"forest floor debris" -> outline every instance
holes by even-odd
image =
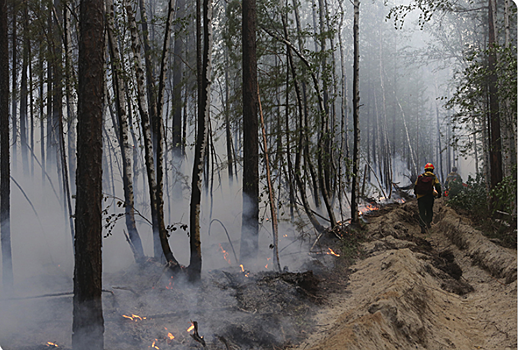
[[[434,226],[425,234],[419,234],[416,200],[405,203],[385,206],[366,215],[363,231],[346,230],[343,226],[339,231],[327,233],[318,239],[318,244],[337,253],[311,254],[303,272],[271,272],[251,273],[238,267],[206,272],[199,286],[190,286],[177,277],[171,279],[163,273],[161,265],[151,260],[142,265],[134,265],[121,272],[106,276],[104,286],[105,350],[158,349],[363,349],[517,349],[516,279],[516,250],[500,247],[478,233],[470,224],[469,220],[446,207],[444,200],[436,201]],[[14,300],[0,303],[6,314],[25,313],[34,315],[29,323],[15,317],[9,320],[0,314],[0,335],[2,350],[70,349],[72,302],[70,295],[43,298]],[[61,277],[41,276],[48,284],[57,283],[61,289],[71,288],[70,283]]]

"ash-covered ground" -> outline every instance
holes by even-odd
[[[248,271],[241,267],[229,267],[202,272],[201,282],[196,285],[189,284],[181,273],[171,278],[166,269],[152,258],[141,264],[134,264],[114,273],[105,273],[103,281],[103,307],[105,326],[105,350],[158,349],[282,349],[299,343],[314,330],[313,317],[316,311],[332,292],[345,287],[347,270],[338,257],[329,253],[321,244],[335,244],[339,241],[332,232],[321,236],[313,250],[317,250],[317,254],[305,254],[306,262],[298,272]],[[0,337],[3,350],[70,349],[72,328],[72,280],[58,270],[26,281],[30,293],[0,300]],[[190,329],[194,322],[198,330]]]

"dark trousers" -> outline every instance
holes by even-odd
[[[434,197],[431,193],[422,197],[418,198],[419,218],[420,216],[419,225],[423,228],[430,225],[432,221],[433,217],[433,213]]]

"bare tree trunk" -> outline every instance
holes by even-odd
[[[225,121],[226,143],[229,179],[232,183],[234,174],[233,169],[233,162],[232,141],[232,137],[230,123],[230,113],[229,90],[229,79],[228,68],[225,71],[225,98],[224,105]],[[228,67],[228,47],[224,47],[224,52],[225,66]]]
[[[185,0],[177,0],[177,10],[176,15],[177,23],[175,27],[174,56],[173,61],[173,111],[172,134],[172,145],[174,157],[180,157],[182,154],[181,150],[182,144],[182,83],[182,71],[183,67],[182,56],[184,48],[183,41],[185,36],[181,32],[182,26],[180,21],[185,17]]]
[[[44,140],[44,92],[44,46],[43,42],[40,42],[39,47],[38,57],[39,63],[39,109],[40,131],[40,140]],[[42,186],[46,185],[45,184],[45,171],[46,167],[45,146],[45,142],[40,141],[40,155],[42,167]]]
[[[20,92],[20,135],[22,159],[22,168],[25,175],[29,174],[27,133],[28,109],[27,97],[28,99],[28,82],[27,73],[29,61],[29,48],[30,42],[28,34],[29,19],[28,16],[28,4],[23,2],[23,20],[24,26],[23,37],[21,81]]]
[[[72,193],[75,193],[75,180],[76,158],[75,146],[76,142],[76,130],[75,126],[76,116],[76,95],[74,92],[74,87],[76,80],[73,67],[72,56],[71,20],[71,11],[69,6],[64,6],[64,38],[65,60],[65,90],[66,96],[67,118],[68,154],[68,171],[70,175],[70,185]]]
[[[352,223],[357,224],[359,220],[358,205],[357,197],[359,174],[359,145],[360,141],[359,124],[359,98],[360,100],[359,91],[359,6],[360,4],[359,0],[354,0],[354,12],[353,35],[353,48],[354,52],[353,67],[353,132],[354,136],[353,149],[352,176],[351,212]]]
[[[316,175],[313,164],[310,160],[309,149],[309,141],[307,137],[307,132],[304,132],[304,136],[306,139],[304,143],[304,147],[303,151],[305,155],[304,158],[305,162],[307,159],[307,165],[312,183],[312,189],[314,202],[316,207],[319,208],[320,206],[320,202],[319,189]],[[307,92],[306,83],[304,79],[301,80],[302,96],[302,101],[304,109],[304,125],[299,126],[302,128],[308,128],[308,109]],[[299,5],[296,0],[293,0],[293,5],[296,22],[297,30],[298,34],[302,32],[302,28],[300,22],[300,18],[298,9]],[[298,43],[299,51],[302,52],[304,51],[304,47],[301,35],[298,35]],[[316,31],[316,15],[313,9],[313,23]],[[315,40],[315,51],[319,50],[318,49],[317,43]],[[286,40],[288,40],[287,34],[286,36]],[[313,7],[314,5],[314,0],[313,1]]]
[[[135,259],[138,262],[145,257],[141,240],[135,223],[134,206],[133,180],[132,173],[132,148],[129,139],[128,123],[127,118],[125,93],[123,89],[124,83],[121,74],[122,70],[121,63],[121,59],[116,39],[114,35],[114,9],[112,0],[106,0],[106,6],[108,11],[107,22],[108,35],[112,69],[116,108],[117,112],[119,139],[121,150],[121,156],[123,165],[122,169],[125,205],[125,216],[129,239],[132,245]]]
[[[489,83],[489,105],[488,122],[490,133],[490,150],[491,188],[495,188],[498,183],[502,181],[502,147],[500,129],[500,113],[498,103],[497,74],[496,73],[496,49],[498,44],[496,38],[495,32],[496,30],[494,14],[496,7],[495,0],[489,0],[488,12],[489,32],[489,37],[488,46],[490,51],[488,59],[488,65],[489,75],[488,79]]]
[[[242,0],[242,66],[243,86],[242,90],[243,96],[243,205],[240,260],[246,262],[256,257],[258,250],[259,184],[258,157],[258,128],[257,105],[258,91],[256,45],[256,0]]]
[[[304,113],[296,73],[290,46],[287,44],[288,63],[290,67],[296,94],[299,113],[298,112],[299,120],[299,126],[298,149],[296,152],[295,158],[294,175],[295,181],[300,193],[303,206],[309,219],[316,231],[320,233],[324,231],[325,229],[316,218],[310,207],[307,199],[305,187],[301,178],[301,171],[300,167],[301,161],[301,154],[304,148],[304,143],[307,143],[303,126],[304,124]],[[284,34],[286,38],[288,34],[286,26],[286,21],[283,20]]]
[[[260,94],[258,94],[258,105],[260,114],[262,135],[263,139],[264,155],[265,157],[266,175],[268,186],[269,202],[271,217],[273,237],[273,263],[279,273],[281,270],[280,265],[278,243],[278,226],[277,215],[275,209],[275,198],[273,186],[271,177],[269,155],[267,143],[266,132],[264,122],[264,118],[261,105]]]
[[[163,176],[164,178],[164,131],[162,115],[164,100],[164,94],[167,69],[169,54],[170,41],[173,17],[173,13],[175,6],[174,0],[169,0],[167,22],[166,20],[165,36],[162,53],[161,60],[158,91],[158,98],[156,102],[156,114],[155,127],[156,149],[156,201],[159,235],[162,252],[173,271],[176,271],[179,266],[178,262],[174,257],[168,242],[168,236],[164,221]]]
[[[9,68],[8,45],[7,0],[0,0],[0,156],[0,239],[2,254],[2,281],[3,289],[8,295],[12,293],[13,285],[13,273],[11,243],[10,218],[10,160],[9,119]]]
[[[18,99],[17,92],[18,87],[17,78],[18,73],[17,40],[17,11],[18,11],[17,7],[18,1],[12,0],[12,69],[12,79],[11,102],[11,110],[12,132],[12,142],[13,146],[12,153],[12,166],[16,171],[17,165],[17,154],[18,130],[17,121],[17,103]]]
[[[144,92],[144,75],[141,62],[140,53],[141,48],[135,19],[131,6],[132,5],[126,4],[126,10],[130,27],[132,44],[132,48],[136,70],[138,106],[141,117],[142,131],[144,140],[145,160],[148,178],[148,184],[150,192],[151,205],[153,229],[154,250],[155,258],[160,258],[164,253],[167,261],[174,270],[180,266],[170,251],[167,251],[168,244],[163,246],[163,240],[160,236],[166,236],[165,227],[163,220],[163,205],[162,208],[162,215],[159,214],[159,200],[162,195],[157,193],[159,189],[155,175],[155,170],[153,150],[153,143],[151,135],[150,117],[147,109],[146,96]]]
[[[79,78],[78,103],[78,148],[77,191],[75,217],[76,232],[75,243],[75,252],[72,344],[73,350],[104,350],[104,322],[102,308],[102,255],[101,251],[102,243],[102,125],[104,81],[104,3],[99,0],[82,0],[80,4]]]
[[[212,0],[203,0],[203,51],[198,53],[197,56],[202,58],[202,66],[198,73],[198,81],[201,81],[198,98],[198,122],[192,178],[192,189],[190,207],[190,253],[189,280],[192,282],[200,281],[202,264],[201,245],[200,218],[202,177],[203,173],[205,154],[207,150],[207,137],[210,112],[211,71],[212,35],[212,17],[213,13],[212,4]],[[201,31],[196,33],[199,40],[202,35]],[[196,12],[199,17],[201,14],[201,10]],[[197,23],[201,23],[201,18],[199,18]],[[197,6],[201,5],[197,0]],[[197,49],[201,49],[200,44]]]

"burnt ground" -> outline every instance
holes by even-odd
[[[339,229],[322,235],[312,247],[331,248],[342,257],[314,253],[302,272],[268,272],[252,273],[236,267],[204,273],[200,286],[192,286],[184,282],[181,277],[168,278],[162,267],[151,260],[141,265],[134,265],[119,273],[105,276],[104,287],[105,349],[326,349],[516,349],[516,251],[497,246],[474,229],[468,220],[445,206],[442,200],[436,201],[434,225],[426,234],[419,234],[415,199],[404,204],[391,204],[366,215],[362,230]],[[31,299],[1,300],[0,331],[1,346],[5,350],[70,349],[72,298],[69,294]],[[71,285],[68,279],[49,275],[40,277],[52,291],[52,284]],[[197,323],[197,332],[187,330],[192,322]],[[15,316],[22,313],[31,315],[31,320]]]

